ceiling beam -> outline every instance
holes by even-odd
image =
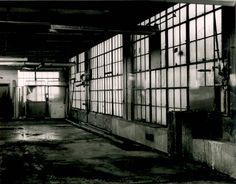
[[[46,22],[35,22],[21,21],[10,21],[0,20],[0,24],[4,24],[15,25],[22,25],[37,26],[41,26],[50,27],[50,23]]]
[[[208,4],[215,5],[230,6],[235,6],[236,4],[236,0],[149,0],[149,2],[159,2],[174,3],[182,3],[197,4]],[[136,0],[132,0],[134,1]]]
[[[235,0],[149,0],[145,2],[148,3],[152,2],[167,3],[187,3],[192,4],[190,3],[201,4],[211,4],[227,6],[235,6],[236,3]],[[78,0],[66,0],[68,1],[62,0],[57,0],[57,2],[62,2],[62,3],[66,2],[67,4],[72,3],[77,3],[75,2],[81,3],[81,2],[85,4],[86,5],[90,5],[95,4],[95,2],[99,3],[103,2],[107,4],[112,3],[117,3],[122,4],[122,2],[140,2],[137,0],[108,0],[104,1],[98,0],[82,0],[84,1]],[[19,2],[23,0],[2,0],[2,2],[9,2],[13,1],[14,2]],[[39,0],[36,2],[47,2],[44,0]],[[36,0],[27,0],[27,2],[33,2]],[[53,2],[50,2],[50,6],[51,5],[55,2],[51,1]]]
[[[158,32],[159,32],[158,26],[139,26],[127,28],[106,28],[96,27],[82,26],[78,26],[60,25],[51,25],[51,27],[50,31],[53,32],[63,31],[82,32],[91,32],[108,33],[112,33],[116,34],[127,33],[133,34],[148,35],[154,35]]]

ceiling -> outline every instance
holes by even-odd
[[[0,3],[0,56],[27,57],[29,62],[52,62],[63,63],[68,62],[68,58],[85,50],[111,36],[118,33],[127,32],[135,32],[136,24],[148,18],[174,4],[164,2],[138,1],[24,1],[18,2],[6,1]]]

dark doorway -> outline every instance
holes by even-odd
[[[12,112],[12,108],[10,94],[10,89],[8,84],[0,84],[0,119],[10,119],[11,117]]]

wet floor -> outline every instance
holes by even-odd
[[[38,184],[65,184],[75,184],[79,183],[92,184],[114,184],[133,183],[137,184],[144,183],[191,183],[195,184],[205,183],[209,184],[216,183],[236,183],[236,181],[224,175],[210,169],[198,163],[186,162],[170,159],[165,155],[136,146],[132,145],[118,145],[108,140],[75,127],[63,121],[39,121],[37,122],[30,121],[8,122],[0,123],[0,184],[29,184],[33,183]]]

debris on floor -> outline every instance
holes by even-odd
[[[36,124],[21,121],[21,126],[16,122],[9,122],[11,128],[1,123],[0,126],[0,184],[41,184],[74,183],[97,184],[117,184],[130,183],[134,184],[147,183],[191,183],[195,184],[206,183],[208,184],[213,183],[235,183],[235,181],[228,177],[198,163],[192,163],[171,159],[164,155],[153,151],[132,149],[123,149],[122,146],[117,146],[108,140],[80,129],[64,122],[46,123]]]

